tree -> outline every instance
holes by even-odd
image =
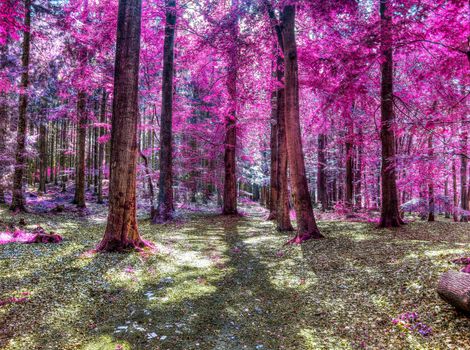
[[[26,159],[25,155],[26,149],[27,123],[27,118],[28,96],[27,91],[29,83],[30,46],[31,44],[31,0],[24,0],[25,11],[23,40],[22,49],[22,70],[20,86],[22,90],[19,99],[19,109],[17,131],[15,163],[15,168],[13,178],[12,200],[10,210],[26,211],[26,204],[23,187],[23,181],[24,171],[26,164]]]
[[[168,221],[172,219],[174,210],[173,197],[173,145],[172,128],[173,96],[174,46],[176,18],[176,0],[166,0],[166,17],[165,34],[163,54],[162,93],[162,103],[160,133],[160,174],[159,183],[158,206],[152,221],[155,223],[160,222],[160,223]]]
[[[237,122],[237,87],[238,65],[238,48],[237,44],[238,32],[238,0],[232,0],[231,22],[229,25],[230,35],[232,42],[228,50],[229,63],[226,83],[229,96],[229,111],[225,119],[224,161],[224,168],[225,176],[223,198],[223,215],[234,215],[238,213],[237,208],[237,189],[236,166]]]
[[[84,91],[79,91],[77,98],[77,137],[75,181],[75,193],[73,203],[77,205],[78,208],[85,208],[86,206],[85,198],[86,152],[86,143],[87,121],[86,99],[86,95]]]
[[[112,117],[110,178],[109,191],[109,211],[105,233],[97,248],[98,251],[123,251],[142,248],[148,245],[139,235],[136,217],[136,179],[137,145],[138,99],[139,66],[141,25],[141,0],[120,0],[119,4],[115,63],[114,74],[114,91]]]
[[[399,227],[403,222],[399,215],[398,200],[398,195],[396,181],[395,139],[395,134],[393,128],[394,119],[393,100],[393,70],[392,23],[391,10],[388,5],[388,0],[380,0],[381,36],[380,49],[383,56],[381,66],[381,129],[380,133],[382,158],[381,173],[381,214],[379,227]]]
[[[297,52],[295,34],[295,5],[286,5],[282,11],[284,63],[285,65],[285,118],[287,149],[291,186],[293,194],[297,223],[297,235],[291,242],[299,243],[312,238],[317,239],[323,237],[316,224],[306,176],[301,137],[301,132],[299,116],[299,97]]]

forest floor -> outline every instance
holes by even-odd
[[[245,215],[241,217],[224,217],[211,213],[186,213],[176,222],[155,227],[146,220],[139,221],[141,235],[157,244],[154,254],[93,254],[89,252],[99,241],[104,230],[103,216],[81,215],[74,213],[13,215],[4,207],[0,207],[0,221],[7,224],[25,220],[28,229],[40,225],[63,235],[64,241],[59,244],[9,244],[0,246],[0,349],[57,349],[113,350],[126,349],[211,349],[224,350],[247,349],[470,349],[470,321],[438,298],[435,289],[440,274],[449,269],[458,269],[450,260],[470,253],[470,225],[442,221],[433,223],[413,222],[399,230],[378,230],[370,223],[322,220],[319,224],[327,239],[286,247],[287,235],[276,232],[273,222],[264,221],[265,213],[259,206],[244,207]]]

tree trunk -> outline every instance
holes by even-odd
[[[434,185],[431,171],[429,171],[428,176],[430,177],[428,181],[428,204],[429,208],[428,215],[428,222],[432,222],[435,221],[435,206],[434,189]],[[428,151],[429,161],[430,163],[433,159],[434,154],[433,150],[432,139],[432,133],[428,138]]]
[[[97,169],[98,167],[97,201],[99,204],[103,203],[103,176],[104,156],[105,146],[103,143],[99,143],[98,150],[98,164]],[[107,94],[105,89],[103,87],[100,115],[100,123],[102,124],[106,123],[106,114]],[[99,134],[100,137],[104,136],[105,131],[104,127],[100,127]]]
[[[354,165],[353,148],[353,142],[354,134],[353,123],[352,119],[349,120],[348,131],[348,135],[346,138],[345,146],[346,160],[345,188],[345,203],[349,210],[352,210],[353,205],[354,183],[354,178],[353,169]]]
[[[61,192],[66,192],[67,180],[68,180],[67,171],[66,160],[67,138],[67,121],[63,119],[62,123],[61,138],[61,143],[62,147],[61,151],[60,160],[62,170],[61,183]]]
[[[325,152],[327,141],[327,136],[321,132],[318,136],[317,145],[317,190],[318,200],[321,205],[321,210],[324,211],[328,208],[327,179],[326,176],[326,157]]]
[[[382,203],[379,227],[399,227],[403,222],[399,214],[398,201],[398,195],[396,181],[395,139],[393,127],[394,120],[393,101],[393,55],[391,26],[392,26],[391,10],[387,8],[387,4],[388,0],[380,0],[381,32],[381,50],[383,57],[383,61],[381,65],[381,134],[382,155],[381,178],[381,197]]]
[[[442,299],[458,309],[465,312],[470,313],[470,274],[468,273],[453,271],[448,271],[442,275],[438,283],[437,292]]]
[[[27,115],[28,97],[27,90],[29,83],[29,72],[30,50],[31,38],[30,34],[31,30],[31,0],[24,0],[25,8],[24,28],[22,50],[22,70],[20,86],[21,90],[19,101],[19,110],[17,128],[17,140],[15,160],[15,168],[13,178],[12,201],[10,208],[12,210],[26,211],[26,204],[23,187],[23,181],[24,171],[26,164],[26,159],[25,155],[26,149],[27,121]]]
[[[41,121],[39,128],[39,184],[38,191],[41,195],[46,192],[46,187],[47,165],[47,149],[46,126],[44,121]]]
[[[237,89],[238,63],[238,48],[236,43],[238,35],[238,15],[237,17],[238,5],[237,0],[232,0],[232,8],[233,16],[230,28],[232,43],[228,52],[228,56],[230,61],[228,65],[227,86],[229,97],[229,112],[226,117],[225,124],[224,157],[224,169],[225,173],[223,197],[223,215],[235,215],[238,213],[237,206],[237,190],[236,167],[236,152],[237,130],[236,120],[237,116]]]
[[[86,136],[87,128],[86,95],[84,91],[79,91],[77,98],[77,115],[78,119],[77,124],[77,141],[75,173],[75,194],[73,202],[78,208],[86,208],[85,197],[85,190],[86,172],[85,174],[86,162],[85,156],[86,154]]]
[[[141,0],[119,0],[115,65],[111,141],[110,181],[109,186],[109,213],[104,237],[97,247],[97,251],[123,251],[145,247],[147,243],[139,237],[136,215],[136,178],[138,110],[138,86],[141,24]]]
[[[173,76],[174,54],[175,25],[176,23],[176,4],[175,0],[166,0],[166,23],[165,28],[164,51],[162,81],[162,103],[160,133],[160,174],[159,183],[158,206],[152,219],[152,223],[162,223],[171,220],[174,212],[173,195],[173,172],[172,165],[173,161],[172,146],[173,141],[172,136],[172,115],[173,93]]]
[[[307,182],[301,138],[301,132],[299,116],[298,66],[297,59],[297,51],[295,37],[295,6],[291,5],[286,5],[283,10],[283,41],[285,68],[285,115],[286,135],[288,159],[290,175],[297,221],[297,236],[290,242],[297,243],[310,239],[323,237],[317,227],[313,212],[312,204]]]
[[[6,139],[8,134],[9,126],[9,120],[8,107],[5,93],[0,93],[0,155],[4,155],[6,151]],[[0,203],[2,204],[6,203],[5,198],[5,185],[4,178],[7,172],[8,163],[5,158],[0,157]]]
[[[269,207],[269,211],[268,220],[276,220],[276,213],[278,205],[279,189],[279,170],[278,127],[278,107],[279,103],[277,99],[279,89],[277,89],[271,93],[271,126],[270,147],[271,151],[270,174],[270,186]]]
[[[363,163],[362,165],[363,149],[362,151],[363,145],[363,137],[361,128],[359,128],[358,133],[358,138],[356,166],[354,177],[355,177],[354,182],[355,186],[354,190],[355,194],[355,205],[356,209],[362,209],[362,169]]]
[[[469,210],[469,205],[467,195],[468,195],[467,186],[467,166],[468,168],[467,159],[467,150],[468,134],[465,128],[464,122],[462,125],[462,129],[460,141],[461,145],[461,154],[460,161],[461,159],[460,178],[460,205],[462,210],[462,214],[460,218],[460,222],[469,222],[469,217],[467,213]]]
[[[452,181],[453,187],[452,185],[453,191],[453,210],[452,212],[453,216],[453,220],[454,222],[458,222],[458,202],[457,183],[457,176],[456,171],[455,158],[453,158],[452,161]]]

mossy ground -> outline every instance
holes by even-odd
[[[449,262],[452,258],[470,254],[470,225],[464,223],[438,222],[434,223],[416,222],[396,231],[376,230],[372,224],[344,222],[320,222],[320,226],[327,239],[307,242],[300,246],[283,246],[289,236],[277,232],[271,222],[266,222],[257,208],[247,209],[247,215],[241,218],[195,213],[177,223],[155,226],[144,220],[139,223],[142,236],[156,243],[157,251],[153,254],[87,254],[100,239],[104,229],[103,221],[69,214],[19,215],[13,216],[3,207],[0,211],[0,220],[11,223],[23,218],[31,228],[39,224],[64,236],[64,242],[56,245],[27,245],[13,244],[0,246],[0,300],[26,295],[27,301],[0,306],[0,348],[12,350],[35,349],[170,349],[265,349],[470,349],[470,320],[440,300],[434,292],[440,273],[457,267]],[[417,312],[421,321],[432,328],[432,335],[425,337],[392,324],[392,319],[407,311]]]

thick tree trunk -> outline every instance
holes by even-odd
[[[442,275],[438,283],[437,292],[442,299],[458,309],[465,312],[470,313],[470,274],[468,273],[453,271],[448,271]]]
[[[21,75],[21,80],[20,85],[21,91],[19,99],[19,109],[17,129],[17,140],[15,160],[15,168],[13,178],[12,201],[10,208],[12,210],[26,211],[26,203],[24,195],[23,184],[24,170],[26,166],[26,158],[25,154],[26,150],[27,120],[27,115],[28,97],[27,90],[29,83],[29,72],[30,50],[31,38],[30,34],[31,28],[31,0],[24,0],[25,8],[24,28],[22,50],[22,67],[23,71]]]
[[[223,197],[223,215],[235,215],[238,213],[237,206],[237,189],[236,166],[236,152],[237,130],[236,120],[237,118],[237,87],[238,65],[238,48],[236,44],[238,33],[238,16],[236,15],[238,8],[237,0],[232,0],[232,9],[233,15],[232,22],[230,26],[231,36],[233,41],[228,53],[229,60],[227,80],[227,86],[229,97],[229,112],[226,117],[225,124],[224,157],[224,169],[225,173]]]
[[[42,194],[46,192],[46,188],[47,166],[47,151],[46,126],[44,121],[42,121],[39,127],[39,183],[38,192]]]
[[[428,208],[429,206],[428,215],[428,222],[432,222],[435,221],[435,208],[434,187],[434,182],[433,184],[434,179],[432,178],[432,174],[433,173],[429,172],[428,176],[431,177],[428,181]],[[434,156],[432,141],[432,133],[428,138],[428,151],[429,161],[432,161]]]
[[[104,237],[97,247],[98,251],[123,251],[145,247],[147,243],[141,239],[138,230],[136,216],[136,176],[137,154],[138,96],[138,82],[140,47],[141,19],[141,0],[119,0],[115,65],[111,143],[110,181],[109,190],[109,213]]]
[[[317,227],[313,212],[312,204],[307,182],[301,138],[301,132],[299,116],[299,107],[298,74],[297,52],[295,34],[295,6],[291,5],[286,5],[283,10],[283,41],[285,68],[285,115],[286,135],[288,159],[291,183],[293,193],[297,224],[298,235],[290,242],[297,243],[310,239],[323,237]]]
[[[104,158],[105,146],[103,143],[99,143],[98,150],[98,168],[97,201],[99,204],[103,203],[103,174]],[[103,88],[101,105],[100,114],[100,123],[106,123],[106,114],[107,94],[105,89]],[[104,127],[100,127],[99,134],[100,137],[104,136],[105,132]]]
[[[159,184],[158,205],[155,214],[152,218],[152,223],[162,223],[171,220],[174,212],[173,195],[173,171],[172,167],[173,159],[172,117],[173,91],[174,42],[175,38],[176,12],[176,4],[175,0],[166,0],[166,23],[165,28],[164,51],[162,81],[162,103],[160,133],[160,173]]]
[[[79,208],[86,208],[85,197],[85,187],[86,175],[85,171],[86,165],[86,136],[87,128],[86,95],[84,91],[79,91],[77,98],[77,115],[78,119],[77,124],[77,140],[75,174],[75,194],[73,202]]]
[[[395,139],[393,127],[394,120],[393,101],[393,81],[392,28],[391,10],[387,6],[388,0],[380,0],[381,32],[381,50],[383,57],[383,62],[381,65],[381,132],[382,157],[381,176],[381,203],[381,215],[379,227],[399,227],[403,222],[399,214],[398,201],[398,195],[396,181]]]

